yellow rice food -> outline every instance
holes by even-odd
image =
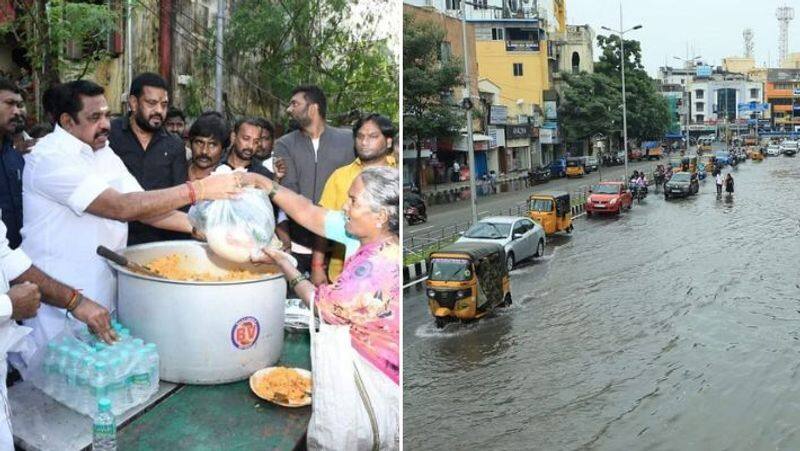
[[[265,274],[256,273],[242,269],[230,270],[221,275],[208,272],[201,272],[189,268],[188,257],[182,254],[171,254],[154,260],[146,264],[148,268],[167,279],[185,281],[232,281],[249,280],[258,279]]]
[[[265,398],[270,399],[289,404],[299,404],[307,400],[307,395],[311,393],[311,379],[290,368],[282,367],[278,367],[258,379],[255,383],[255,389],[259,395]]]

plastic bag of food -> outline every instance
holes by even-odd
[[[237,198],[224,200],[202,201],[191,207],[189,214],[190,221],[195,228],[206,236],[207,243],[214,253],[227,260],[240,263],[249,262],[251,255],[257,255],[261,248],[271,244],[275,229],[275,220],[273,206],[265,191],[254,188],[245,188]]]

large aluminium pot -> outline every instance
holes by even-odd
[[[276,267],[269,265],[234,264],[221,259],[211,252],[205,244],[194,241],[167,241],[133,246],[117,251],[133,261],[142,264],[172,254],[182,254],[187,256],[193,270],[217,273],[229,269],[240,268],[264,274],[262,278],[246,281],[216,282],[193,282],[166,280],[133,272],[122,266],[111,263],[118,274],[118,318],[135,336],[157,345],[160,358],[160,378],[170,382],[196,384],[221,384],[245,379],[257,370],[275,364],[282,353],[286,288],[284,276]]]

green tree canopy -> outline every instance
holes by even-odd
[[[226,59],[237,74],[250,81],[252,94],[274,119],[279,117],[292,89],[300,84],[317,84],[325,91],[328,98],[328,118],[335,123],[349,122],[351,112],[378,112],[397,121],[399,115],[398,76],[399,68],[385,41],[377,38],[379,13],[391,0],[376,0],[371,11],[359,17],[357,26],[352,16],[356,0],[285,0],[278,2],[266,2],[262,0],[244,0],[237,3],[226,34]]]
[[[566,75],[567,85],[561,107],[564,129],[568,141],[579,141],[588,138],[596,133],[621,136],[622,127],[622,109],[620,59],[620,39],[617,35],[605,36],[597,37],[601,50],[599,60],[595,65],[593,74]],[[641,63],[641,47],[639,41],[625,40],[625,70],[628,137],[638,139],[660,139],[667,130],[671,122],[667,100],[658,91],[655,83],[646,73]]]
[[[403,64],[404,136],[414,140],[417,150],[417,160],[420,159],[423,138],[441,138],[455,136],[464,124],[464,118],[450,99],[454,88],[463,84],[462,75],[462,67],[457,58],[442,58],[441,51],[446,34],[443,29],[431,23],[417,21],[411,14],[405,14],[403,30]],[[417,186],[420,186],[420,175],[418,170],[415,176]]]

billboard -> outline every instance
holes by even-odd
[[[549,120],[553,120],[557,119],[557,106],[556,101],[544,101],[544,109],[545,119]]]
[[[507,107],[503,105],[491,105],[489,115],[489,124],[494,125],[503,125],[507,124],[507,115],[508,117]]]
[[[712,74],[712,69],[710,66],[704,65],[702,66],[698,66],[696,69],[696,76],[699,77],[707,78],[711,76]]]

